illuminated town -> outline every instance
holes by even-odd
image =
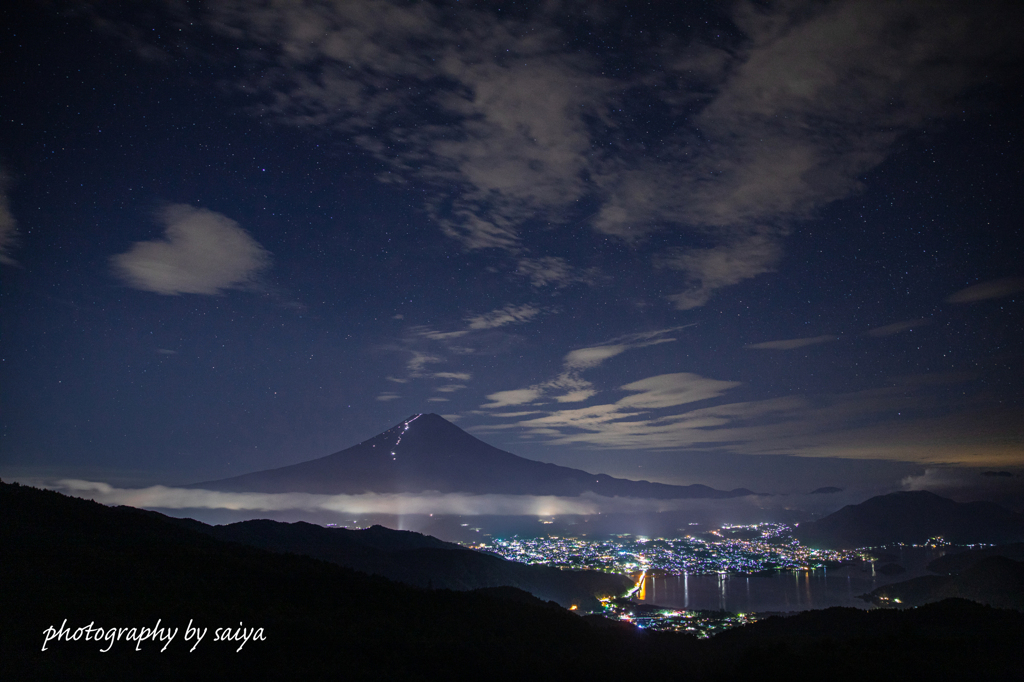
[[[791,527],[777,522],[751,525],[728,525],[701,535],[672,539],[625,535],[600,540],[584,537],[496,538],[471,546],[475,549],[491,552],[510,560],[524,563],[549,565],[563,568],[598,570],[635,576],[647,570],[671,575],[724,573],[745,575],[782,570],[803,570],[839,564],[864,558],[859,552],[810,549],[800,544],[792,535]]]
[[[698,536],[688,535],[679,539],[653,538],[625,534],[599,540],[583,537],[496,538],[471,545],[474,549],[490,552],[516,562],[554,566],[566,569],[597,570],[628,575],[636,581],[636,586],[622,597],[603,600],[603,615],[647,629],[686,632],[704,638],[724,630],[758,620],[758,614],[735,614],[726,612],[681,610],[644,603],[645,579],[652,573],[667,575],[693,574],[736,574],[747,575],[790,570],[809,570],[870,558],[861,552],[811,549],[800,544],[792,535],[792,527],[779,523],[763,523],[751,525],[726,525]]]
[[[760,614],[735,614],[722,611],[690,610],[681,610],[646,604],[623,598],[604,601],[604,609],[602,616],[626,622],[646,630],[684,632],[703,639],[728,629],[757,621]]]

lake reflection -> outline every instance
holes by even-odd
[[[869,609],[872,605],[856,597],[884,585],[927,574],[926,564],[948,551],[909,548],[892,548],[898,564],[907,569],[906,573],[893,576],[882,575],[878,570],[885,562],[865,562],[838,568],[783,572],[765,576],[711,575],[648,576],[645,584],[644,601],[667,607],[696,610],[723,610],[738,613],[765,611],[799,611],[841,606]]]

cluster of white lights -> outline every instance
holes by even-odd
[[[391,454],[393,461],[396,461],[396,450],[401,441],[402,437],[408,430],[412,422],[419,418],[423,414],[418,414],[403,424],[403,428],[401,432],[398,437],[394,446],[395,449],[391,451]]]

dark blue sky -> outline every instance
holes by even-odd
[[[55,2],[4,10],[0,41],[0,168],[4,175],[0,218],[0,476],[75,477],[131,484],[185,483],[289,464],[339,451],[419,412],[438,412],[490,443],[525,456],[635,478],[787,492],[828,485],[879,490],[921,486],[979,496],[985,470],[1024,472],[1022,301],[1024,297],[1024,164],[1021,11],[1017,3],[716,3],[624,8],[612,3],[296,3],[276,7],[218,0],[204,3],[143,3],[130,10]]]

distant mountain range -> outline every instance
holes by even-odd
[[[622,479],[523,458],[496,448],[474,437],[437,414],[418,414],[372,438],[340,452],[299,464],[186,486],[210,490],[238,492],[343,494],[376,493],[466,493],[576,497],[586,492],[602,496],[664,499],[689,498],[727,498],[754,494],[746,488],[723,492],[703,485],[680,486]]]
[[[1024,516],[989,502],[959,503],[927,491],[894,492],[871,498],[859,504],[846,506],[836,512],[817,521],[802,523],[795,530],[796,537],[804,544],[818,548],[851,548],[877,546],[895,543],[918,544],[937,536],[954,543],[1004,543],[1024,540]]]

